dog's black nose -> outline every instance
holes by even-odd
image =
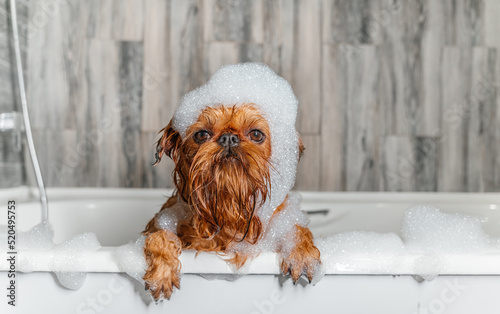
[[[239,145],[240,140],[237,135],[231,133],[227,133],[222,135],[221,135],[217,141],[221,146],[230,148]]]

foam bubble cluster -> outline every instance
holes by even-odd
[[[431,280],[448,268],[447,256],[455,254],[468,254],[491,250],[497,250],[499,241],[487,235],[481,227],[482,219],[467,215],[445,213],[433,206],[418,205],[406,210],[401,227],[401,237],[394,233],[378,233],[363,231],[357,231],[341,233],[325,238],[316,239],[316,243],[322,254],[322,261],[328,269],[346,270],[363,273],[367,270],[380,273],[389,273],[400,265],[395,264],[404,261],[395,257],[421,255],[415,259],[411,259],[412,265],[406,265],[412,274],[416,274],[426,280]]]
[[[243,252],[252,256],[256,256],[262,252],[276,252],[279,246],[283,256],[287,256],[297,242],[295,235],[295,226],[307,226],[309,219],[306,214],[302,211],[300,206],[301,198],[300,194],[296,193],[289,193],[285,207],[278,213],[272,219],[265,230],[261,240],[253,245],[246,242],[239,242],[231,243],[228,252]]]
[[[19,253],[19,270],[23,272],[30,272],[36,270],[39,263],[37,255],[23,254],[26,251],[50,251],[52,257],[49,264],[49,268],[54,272],[61,285],[69,289],[75,290],[80,288],[83,284],[86,276],[85,270],[86,270],[88,256],[100,249],[101,245],[97,239],[95,233],[85,233],[77,235],[69,240],[57,245],[53,243],[53,230],[50,224],[42,223],[25,232],[18,232],[17,236]],[[71,268],[77,268],[83,271],[76,272],[64,271]]]
[[[347,270],[363,273],[368,269],[377,271],[383,273],[394,266],[394,257],[403,253],[405,246],[400,237],[394,233],[380,233],[364,231],[354,231],[336,234],[330,237],[316,239],[315,243],[320,251],[322,256],[322,262],[325,268],[330,269]],[[368,257],[376,257],[377,263],[375,266],[370,258],[369,264],[363,261]]]
[[[179,198],[177,198],[177,202],[172,206],[159,212],[156,216],[156,222],[157,226],[155,227],[165,230],[167,230],[175,234],[176,234],[178,222],[179,222],[189,217],[188,216],[186,210],[187,204]]]
[[[261,110],[270,127],[272,152],[271,161],[273,165],[271,169],[271,188],[270,199],[259,209],[258,214],[265,225],[270,218],[274,210],[284,199],[294,184],[298,157],[298,137],[295,127],[295,123],[298,107],[298,102],[289,83],[264,64],[254,63],[244,63],[225,66],[219,69],[206,84],[201,86],[185,95],[174,113],[173,122],[173,127],[184,138],[189,127],[196,122],[197,118],[204,108],[225,105],[232,106],[253,103]]]
[[[77,235],[68,241],[56,246],[53,250],[54,256],[51,265],[51,269],[53,269],[61,285],[69,289],[76,290],[82,287],[86,277],[87,257],[92,253],[96,251],[101,247],[95,233],[85,233]],[[71,272],[57,271],[55,270],[67,268],[69,266],[78,268],[82,270],[78,272]]]
[[[472,252],[488,248],[491,244],[491,240],[481,227],[482,221],[480,218],[459,214],[452,214],[444,213],[437,208],[430,206],[420,205],[407,210],[403,219],[401,231],[402,237],[406,245],[409,250],[439,253],[460,253],[465,251]]]
[[[28,230],[27,232],[18,231],[18,243],[17,245],[19,249],[26,249],[35,248],[41,250],[48,250],[53,248],[54,244],[52,241],[54,233],[51,224],[41,223]]]
[[[295,228],[296,225],[305,227],[309,222],[309,218],[301,209],[300,205],[302,197],[297,193],[289,193],[285,208],[276,214],[270,222],[266,230],[263,240],[259,245],[262,251],[270,251],[268,252],[276,251],[280,244],[283,254],[289,254],[297,242]]]
[[[143,253],[144,245],[146,236],[141,236],[134,242],[129,242],[128,244],[121,246],[116,250],[115,255],[119,264],[120,269],[134,279],[138,281],[142,284],[144,284],[144,280],[142,278],[144,277],[147,266]]]
[[[424,254],[415,262],[414,271],[421,277],[426,280],[432,280],[441,272],[447,268],[447,262],[444,254],[468,254],[477,252],[491,248],[494,240],[484,232],[481,226],[482,218],[454,213],[445,213],[434,207],[423,205],[418,205],[406,211],[402,224],[401,231],[402,238],[406,245],[406,249],[411,252],[418,252]]]

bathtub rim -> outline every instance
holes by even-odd
[[[182,267],[181,274],[232,275],[280,275],[281,271],[278,265],[278,257],[276,253],[265,252],[249,262],[244,268],[236,271],[215,254],[202,252],[197,255],[195,251],[185,249],[180,257]],[[54,251],[38,251],[34,250],[18,252],[17,259],[22,253],[24,258],[37,258],[37,265],[32,268],[19,270],[24,273],[35,272],[81,272],[104,273],[123,273],[115,256],[115,252],[118,247],[102,247],[101,249],[88,255],[85,267],[78,265],[68,264],[56,269],[51,267]],[[449,254],[440,256],[447,261],[447,268],[438,272],[438,276],[474,276],[479,275],[500,276],[500,256],[499,252],[491,253],[486,252],[478,254]],[[327,266],[324,270],[324,275],[366,275],[419,276],[423,274],[414,271],[413,266],[418,259],[427,255],[416,252],[403,254],[394,258],[394,263],[400,267],[391,268],[391,271],[374,271],[367,268],[363,270],[354,269],[340,265]],[[377,257],[368,257],[360,255],[355,258],[364,264],[377,263]],[[0,261],[0,272],[8,271],[7,255],[5,251]],[[206,267],[207,263],[211,267]],[[137,272],[142,271],[137,268]]]
[[[297,192],[301,194],[304,201],[313,202],[317,203],[334,200],[340,202],[353,201],[359,203],[387,203],[420,201],[424,198],[426,202],[449,202],[449,199],[453,199],[452,203],[483,203],[500,204],[500,192],[387,192],[383,191],[379,192],[353,192],[307,191],[295,190],[292,192]],[[97,197],[101,198],[113,196],[140,197],[157,197],[160,195],[167,197],[172,196],[173,188],[118,188],[96,187],[51,187],[47,189],[47,196],[56,200],[66,200],[75,197],[81,197],[86,198],[93,197]],[[38,201],[38,191],[35,187],[21,186],[20,187],[0,189],[0,201],[11,199],[22,201]]]
[[[305,201],[328,202],[335,200],[339,202],[374,203],[411,202],[417,202],[423,198],[428,202],[449,202],[450,197],[456,203],[483,203],[497,204],[500,200],[500,193],[462,193],[392,192],[300,192]],[[47,192],[49,199],[49,211],[50,209],[50,200],[109,198],[114,196],[141,197],[157,197],[161,194],[166,197],[172,193],[172,189],[114,188],[48,188]],[[438,275],[500,275],[500,251],[466,255],[443,255],[448,265],[446,271],[440,271]],[[235,274],[232,268],[227,265],[221,258],[211,253],[201,253],[196,257],[194,251],[184,251],[181,255],[182,273],[195,274]],[[90,257],[89,264],[85,269],[69,267],[65,269],[57,269],[57,271],[113,272],[122,272],[114,256],[114,252],[118,247],[103,247]],[[339,267],[327,267],[326,275],[419,275],[403,265],[413,265],[417,259],[425,255],[416,253],[398,257],[402,266],[389,272],[366,272]],[[250,263],[249,267],[242,270],[239,274],[267,274],[278,275],[280,272],[277,261],[277,253],[263,253]],[[0,200],[15,199],[19,202],[38,202],[37,189],[31,187],[23,186],[15,188],[0,189]],[[28,257],[38,257],[41,261],[39,266],[28,271],[55,271],[50,268],[51,251],[42,252],[34,250],[22,252]],[[7,253],[0,261],[0,271],[7,271],[9,266],[6,260]],[[364,263],[370,263],[370,259],[365,256],[359,256]],[[210,263],[211,267],[207,271],[206,263]],[[374,263],[377,257],[371,257]]]

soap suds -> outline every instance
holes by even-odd
[[[101,246],[94,233],[84,233],[76,236],[70,240],[55,246],[53,250],[54,254],[51,264],[51,269],[54,270],[59,282],[65,287],[69,289],[76,290],[82,287],[86,277],[86,273],[88,262],[87,257],[91,254],[99,250]],[[83,270],[78,272],[69,272],[55,271],[55,270],[67,268],[70,266]]]
[[[37,270],[40,260],[38,254],[28,254],[34,251],[50,254],[51,258],[49,264],[49,269],[54,272],[61,285],[69,289],[75,290],[80,288],[83,284],[86,276],[85,270],[88,263],[87,258],[102,247],[94,233],[85,233],[77,235],[69,240],[57,245],[53,243],[53,227],[49,224],[42,223],[25,232],[17,231],[18,266],[19,272],[30,272]],[[76,268],[83,270],[78,272],[68,272],[63,269]]]
[[[178,222],[183,220],[188,217],[188,213],[186,212],[186,208],[187,204],[177,197],[177,201],[174,205],[159,212],[156,216],[157,220],[156,221],[156,227],[160,229],[167,230],[175,234],[177,233],[177,228]]]
[[[361,273],[369,269],[374,269],[382,273],[391,268],[394,264],[394,257],[404,252],[404,244],[399,236],[394,233],[380,233],[364,231],[351,231],[337,234],[329,237],[316,239],[316,244],[321,253],[323,265],[328,269],[349,270],[355,273],[357,271]],[[374,264],[372,258],[376,258],[378,264]],[[370,256],[370,260],[366,259]]]
[[[412,208],[406,211],[402,224],[401,231],[402,238],[405,243],[408,250],[417,251],[433,252],[434,254],[473,252],[483,250],[491,246],[491,239],[481,228],[482,221],[480,218],[459,214],[455,214],[444,213],[435,207],[422,205],[412,207]]]
[[[444,213],[434,206],[419,205],[411,208],[405,212],[401,227],[401,237],[394,233],[378,233],[363,231],[344,232],[329,237],[316,239],[316,243],[322,255],[322,261],[328,269],[348,270],[354,273],[369,270],[373,273],[381,273],[386,274],[396,267],[395,261],[402,261],[394,257],[401,256],[420,255],[410,267],[411,273],[417,275],[426,280],[431,280],[448,268],[446,255],[467,254],[472,254],[484,251],[499,249],[498,240],[487,235],[481,227],[482,221],[479,217],[453,213]]]
[[[252,256],[256,256],[262,252],[277,252],[278,246],[282,246],[283,255],[288,255],[291,250],[297,241],[295,238],[295,225],[302,226],[306,226],[310,220],[300,207],[301,197],[299,193],[289,193],[285,207],[278,213],[270,221],[264,232],[262,239],[254,245],[244,242],[233,242],[229,248],[228,252],[241,252]]]
[[[144,284],[144,280],[142,278],[144,277],[147,266],[144,256],[143,252],[146,236],[140,236],[135,242],[131,242],[118,248],[115,253],[116,258],[119,264],[120,270],[126,273],[131,277],[138,281],[142,284]]]

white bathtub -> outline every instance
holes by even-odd
[[[419,258],[418,254],[397,257],[391,270],[382,272],[369,268],[380,257],[360,256],[352,265],[337,265],[327,268],[325,277],[316,286],[294,285],[280,276],[275,254],[262,254],[252,263],[248,274],[236,280],[230,268],[216,256],[202,253],[195,258],[193,251],[181,254],[182,270],[181,290],[175,292],[171,300],[157,304],[152,303],[141,285],[120,271],[113,253],[118,246],[136,238],[149,219],[156,213],[170,191],[150,189],[49,189],[49,217],[54,229],[54,242],[60,243],[82,232],[95,232],[103,248],[90,256],[85,269],[70,265],[58,271],[88,271],[86,282],[81,289],[74,291],[61,287],[50,270],[51,253],[31,251],[17,253],[37,258],[38,263],[34,272],[17,274],[16,290],[17,296],[16,307],[9,306],[5,288],[8,282],[6,244],[2,243],[2,258],[0,262],[0,282],[4,283],[0,299],[0,313],[269,313],[500,313],[500,253],[496,251],[470,255],[447,256],[448,267],[435,280],[428,282],[419,282],[411,275],[416,275],[408,265]],[[484,230],[491,235],[500,238],[500,194],[360,193],[308,193],[303,193],[305,210],[320,211],[311,215],[310,227],[316,237],[354,230],[398,233],[404,211],[414,204],[423,203],[434,204],[446,212],[457,212],[485,217]],[[6,224],[7,199],[17,200],[17,230],[28,230],[40,221],[39,206],[27,188],[0,190],[1,224]],[[320,210],[328,210],[326,215]]]

